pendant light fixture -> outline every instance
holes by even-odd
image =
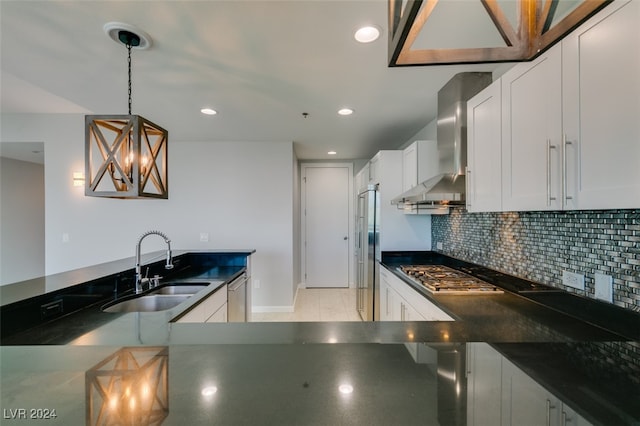
[[[85,196],[124,198],[168,198],[168,146],[168,131],[141,116],[132,114],[132,64],[131,57],[132,49],[147,49],[151,44],[151,39],[147,34],[129,24],[115,23],[107,23],[104,28],[106,33],[113,39],[127,48],[128,82],[128,115],[85,115]]]
[[[611,0],[578,0],[570,1],[548,0],[517,0],[513,1],[481,0],[458,2],[439,0],[388,0],[389,36],[389,66],[409,66],[530,61],[557,42],[573,29],[611,2]],[[492,42],[479,40],[466,35],[493,34],[498,37]],[[456,25],[440,25],[444,22],[452,22],[456,19]],[[467,22],[461,24],[464,18]]]

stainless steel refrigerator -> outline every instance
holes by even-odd
[[[372,321],[380,319],[379,305],[380,297],[378,280],[379,274],[380,247],[379,240],[380,199],[377,185],[371,185],[359,191],[357,209],[357,275],[356,279],[357,285],[357,309],[363,321]]]

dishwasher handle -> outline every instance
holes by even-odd
[[[228,285],[228,291],[231,292],[238,290],[241,287],[245,285],[247,281],[247,277],[246,273],[244,273],[239,277],[237,278]]]

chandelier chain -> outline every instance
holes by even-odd
[[[132,116],[132,62],[131,57],[132,47],[131,43],[127,43],[126,46],[128,50],[128,114]]]

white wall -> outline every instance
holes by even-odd
[[[72,171],[84,169],[84,116],[75,114],[52,115],[2,115],[0,140],[22,141],[43,140],[47,154],[45,171],[46,221],[46,275],[135,255],[135,242],[143,232],[152,229],[158,229],[170,236],[174,249],[238,248],[257,249],[252,261],[252,278],[260,281],[260,289],[252,289],[253,306],[292,305],[294,244],[294,163],[293,144],[289,142],[260,143],[242,142],[188,142],[172,140],[169,128],[169,200],[126,200],[85,197],[83,188],[72,187]],[[163,239],[150,237],[143,242],[143,252],[162,249]],[[200,242],[200,233],[209,233],[209,242]],[[63,244],[62,235],[67,234],[70,240]]]
[[[293,171],[294,169],[293,183],[293,239],[292,243],[293,247],[293,283],[292,293],[294,297],[298,287],[302,282],[301,253],[301,195],[300,172],[300,166],[294,151],[293,160]]]
[[[0,157],[0,285],[8,284],[42,276],[45,270],[45,220],[44,165]]]
[[[437,140],[437,119],[435,119],[430,122],[423,128],[421,129],[414,135],[408,140],[398,147],[397,149],[403,149],[407,147],[412,143],[417,140]]]

